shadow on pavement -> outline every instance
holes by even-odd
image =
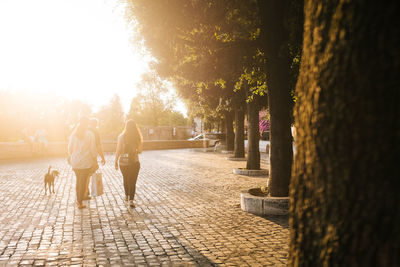
[[[269,215],[267,216],[259,216],[261,217],[277,224],[287,229],[289,228],[289,216],[287,215],[280,215],[282,216],[274,215]]]

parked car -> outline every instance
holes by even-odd
[[[190,140],[209,140],[209,145],[210,147],[214,147],[217,145],[225,142],[225,134],[221,133],[202,133],[204,134],[200,134],[192,138],[187,139]]]

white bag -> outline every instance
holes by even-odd
[[[102,177],[102,173],[98,171],[92,175],[91,184],[91,195],[94,196],[99,196],[103,194],[103,188]]]

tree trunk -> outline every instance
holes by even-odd
[[[267,67],[268,82],[269,86],[270,122],[270,176],[269,181],[271,196],[278,197],[288,196],[292,162],[293,160],[292,138],[291,131],[290,101],[291,101],[288,82],[289,78],[288,65],[284,62],[275,62],[273,66]]]
[[[291,266],[400,266],[400,196],[399,189],[400,117],[399,102],[400,45],[398,21],[399,6],[397,1],[327,1],[323,4],[308,0],[305,5],[305,26],[302,62],[297,88],[298,100],[295,111],[296,132],[296,155],[290,192],[290,221],[291,237],[289,262]]]
[[[233,127],[233,112],[231,111],[225,113],[225,120],[226,138],[226,150],[229,151],[234,151],[234,143],[235,137]]]
[[[235,138],[234,153],[234,157],[237,158],[244,158],[245,156],[244,143],[244,112],[242,107],[235,107]]]
[[[246,168],[250,170],[260,170],[260,161],[259,140],[260,136],[259,129],[259,102],[257,97],[255,97],[252,102],[248,102],[247,106],[248,120],[248,144],[247,163]]]
[[[269,183],[271,196],[278,197],[288,196],[293,156],[291,129],[291,100],[289,84],[290,78],[290,61],[288,53],[286,52],[288,43],[289,34],[287,30],[284,26],[289,7],[289,0],[259,0],[258,3],[260,10],[262,23],[261,34],[261,38],[266,58],[266,67],[270,114],[270,174]]]

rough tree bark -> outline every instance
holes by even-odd
[[[260,170],[260,160],[259,141],[260,137],[259,128],[259,101],[257,97],[253,97],[253,101],[247,103],[248,125],[248,146],[247,161],[246,168],[250,170]]]
[[[225,112],[225,124],[226,142],[226,150],[229,151],[234,151],[234,141],[235,135],[234,137],[233,122],[233,112],[231,111],[227,111],[229,112]]]
[[[296,136],[296,155],[290,192],[290,251],[289,262],[291,266],[400,266],[400,195],[399,191],[400,119],[399,103],[400,91],[399,75],[400,71],[400,28],[398,24],[399,5],[397,1],[378,1],[346,0],[321,2],[308,0],[305,4],[305,26],[302,63],[297,87],[298,101],[295,108]]]
[[[235,136],[234,153],[234,157],[237,158],[244,158],[245,156],[244,143],[244,114],[243,107],[241,106],[236,106],[235,109]]]
[[[278,197],[283,197],[288,196],[292,162],[293,160],[292,139],[290,127],[291,125],[291,100],[289,84],[290,78],[290,59],[287,50],[287,46],[289,38],[289,33],[285,26],[285,21],[290,5],[290,0],[258,0],[258,4],[261,16],[261,38],[266,60],[266,67],[270,114],[270,174],[269,183],[271,196]]]

